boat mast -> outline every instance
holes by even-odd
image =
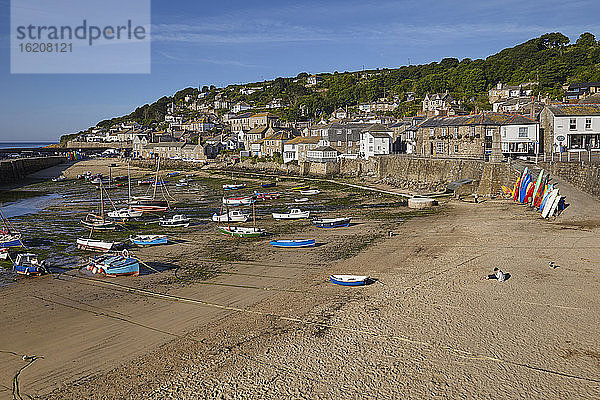
[[[153,199],[154,201],[156,197],[156,193],[158,178],[158,174],[160,166],[160,158],[159,156],[157,164],[157,168],[155,176],[154,188],[153,193]]]
[[[130,163],[128,159],[128,204],[132,203],[131,202],[131,187],[130,170]]]

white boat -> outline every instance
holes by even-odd
[[[239,197],[227,198],[223,197],[223,203],[224,205],[235,206],[240,206],[253,204],[254,200],[253,196],[246,196],[244,197]]]
[[[286,213],[272,213],[273,218],[278,220],[287,219],[296,219],[309,218],[310,216],[310,211],[302,211],[299,209],[291,209],[290,212]]]
[[[0,260],[4,260],[8,259],[9,253],[9,249],[7,248],[0,248]]]
[[[348,286],[358,286],[365,285],[369,282],[370,278],[369,276],[347,275],[330,275],[331,282],[339,285]]]
[[[264,230],[254,227],[223,227],[219,226],[218,228],[221,233],[235,237],[244,238],[255,238],[259,237],[264,234]]]
[[[312,189],[308,190],[301,190],[299,193],[302,195],[315,195],[320,193],[320,191],[315,189]]]
[[[249,215],[245,214],[238,210],[232,210],[227,213],[220,215],[215,213],[212,217],[212,221],[217,222],[245,222],[249,220]]]
[[[301,203],[310,201],[309,200],[309,199],[305,197],[301,198],[296,198],[293,200],[297,203]]]
[[[178,214],[173,216],[173,217],[169,219],[165,219],[161,218],[159,221],[159,225],[161,226],[174,227],[189,227],[191,219],[182,214]]]
[[[143,214],[143,211],[139,210],[135,210],[131,208],[123,208],[110,212],[108,212],[107,215],[109,218],[118,219],[140,218]]]
[[[52,179],[53,182],[61,182],[66,180],[66,177],[63,175],[61,175]]]
[[[246,185],[244,184],[224,184],[223,187],[224,190],[236,190],[241,189],[246,187]]]
[[[87,250],[105,252],[112,250],[116,245],[117,243],[113,242],[109,242],[88,238],[78,238],[76,242],[79,249],[83,250]]]

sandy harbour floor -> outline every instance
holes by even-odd
[[[333,230],[303,229],[300,237],[315,237],[323,246],[301,250],[275,250],[264,239],[240,249],[235,239],[222,237],[220,249],[242,254],[241,261],[223,260],[214,275],[188,281],[176,279],[177,269],[131,278],[92,278],[73,272],[36,279],[24,279],[0,290],[0,398],[12,398],[12,378],[27,362],[20,359],[23,354],[43,356],[22,371],[18,378],[21,395],[44,399],[266,399],[535,398],[539,399],[600,398],[600,202],[564,184],[561,189],[570,205],[556,221],[546,221],[528,208],[500,198],[479,203],[444,199],[435,214],[400,220],[357,219],[357,225]],[[188,234],[174,244],[139,251],[147,259],[158,257],[173,264],[205,262],[207,248],[201,242],[206,233]],[[339,287],[326,280],[330,273],[367,274],[378,281],[360,288]],[[506,282],[479,279],[497,267],[512,275]],[[381,233],[393,230],[392,238]],[[66,171],[77,173],[77,165]],[[550,260],[559,267],[551,270]]]

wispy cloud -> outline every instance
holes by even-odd
[[[206,63],[204,64],[209,64],[225,66],[229,66],[245,68],[259,68],[263,66],[248,63],[237,60],[222,59],[208,58],[204,57],[182,56],[178,56],[161,51],[157,51],[156,53],[168,60],[176,62],[179,64],[183,63],[196,65]],[[157,63],[155,58],[152,63]]]

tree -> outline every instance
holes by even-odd
[[[541,36],[538,41],[539,45],[544,47],[549,48],[561,47],[569,44],[570,40],[568,37],[559,32],[553,33],[548,33]]]
[[[579,38],[576,43],[579,46],[592,46],[597,44],[595,36],[592,33],[586,32],[582,34],[581,34]]]

